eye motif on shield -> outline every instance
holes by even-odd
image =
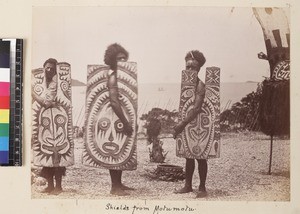
[[[124,126],[123,124],[118,117],[114,114],[113,115],[113,111],[111,107],[107,105],[103,111],[101,111],[95,124],[95,130],[94,130],[96,134],[95,139],[97,143],[99,149],[106,154],[111,155],[115,155],[119,153],[124,144],[126,140],[126,136],[123,134]]]
[[[210,67],[206,69],[205,93],[205,97],[201,113],[194,120],[187,124],[182,134],[178,135],[177,142],[176,155],[180,157],[198,159],[204,159],[208,158],[219,157],[220,153],[220,130],[219,122],[220,100],[220,96],[219,92],[220,88],[220,69],[216,67]],[[179,113],[180,111],[179,121],[181,121],[188,116],[191,110],[194,107],[195,93],[197,86],[196,78],[197,78],[196,71],[182,71],[182,79],[180,100]]]
[[[53,161],[56,162],[58,157],[58,154],[64,154],[69,148],[70,147],[66,141],[67,135],[65,130],[67,130],[67,116],[66,112],[62,109],[54,108],[50,108],[43,111],[42,110],[41,118],[41,122],[40,131],[39,133],[42,140],[41,145],[41,151],[47,154],[52,155],[53,155]]]

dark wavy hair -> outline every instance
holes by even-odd
[[[189,51],[186,55],[185,58],[186,62],[188,59],[196,59],[194,60],[198,61],[200,68],[205,64],[206,60],[203,54],[204,53],[199,52],[201,51],[195,50],[191,50],[193,51]]]
[[[44,63],[43,66],[44,67],[45,67],[47,63],[54,64],[56,65],[58,63],[56,59],[52,58],[47,59]]]
[[[113,70],[117,68],[117,62],[116,58],[119,53],[124,53],[126,56],[127,59],[129,57],[129,53],[127,52],[125,48],[124,48],[120,45],[116,43],[115,43],[108,46],[106,52],[105,50],[104,58],[104,62],[105,64],[110,66]]]
[[[57,74],[56,67],[57,63],[58,63],[56,59],[52,58],[47,59],[44,63],[43,65],[44,69],[47,63],[56,65],[54,67],[54,72],[49,72],[51,73],[46,72],[45,75],[46,79],[46,83],[47,87],[49,86],[50,82],[51,82],[53,77]]]

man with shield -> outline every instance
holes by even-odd
[[[180,97],[179,118],[179,123],[174,128],[174,137],[176,140],[176,155],[180,157],[186,158],[185,174],[186,172],[185,186],[174,192],[179,194],[192,192],[192,180],[195,167],[195,158],[198,163],[198,169],[200,180],[200,184],[198,188],[197,198],[207,197],[206,187],[207,169],[208,171],[207,160],[209,158],[219,156],[219,138],[220,138],[218,125],[219,115],[219,68],[213,67],[207,68],[206,75],[206,85],[198,78],[199,69],[205,64],[206,60],[203,54],[197,50],[192,50],[186,54],[185,60],[186,62],[186,69],[182,73],[181,93]]]
[[[46,179],[49,185],[41,192],[53,194],[58,194],[62,192],[62,176],[64,176],[66,171],[66,167],[74,164],[72,131],[71,108],[71,86],[70,65],[67,63],[58,63],[56,59],[48,58],[41,69],[36,69],[32,71],[32,106],[33,110],[32,121],[33,133],[32,137],[33,157],[33,163],[34,165],[43,167],[40,175]],[[54,178],[55,180],[55,188],[54,185]]]

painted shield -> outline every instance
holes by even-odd
[[[130,62],[118,62],[117,81],[119,92],[119,99],[125,116],[132,126],[133,130],[133,134],[129,137],[123,134],[123,124],[114,112],[110,104],[109,93],[107,85],[109,70],[109,66],[99,65],[89,65],[88,68],[87,87],[86,100],[86,116],[85,125],[86,129],[84,138],[85,140],[85,145],[83,153],[83,164],[88,166],[99,167],[118,170],[134,170],[137,166],[136,141],[137,107],[137,74],[136,63]]]
[[[288,60],[284,60],[279,62],[275,65],[273,72],[273,74],[272,78],[276,80],[289,80],[290,78],[290,61]]]
[[[176,155],[180,157],[198,159],[216,158],[220,156],[220,80],[220,69],[216,67],[211,67],[206,69],[205,97],[201,112],[196,118],[187,125],[182,133],[177,136],[176,143]],[[192,109],[193,109],[195,97],[195,91],[197,84],[197,71],[182,71],[182,80],[179,113],[179,121],[184,120]]]
[[[56,105],[50,108],[46,108],[39,103],[33,96],[32,103],[32,138],[33,160],[34,165],[46,167],[60,167],[74,165],[74,145],[72,135],[72,126],[71,103],[71,71],[69,63],[57,63],[56,87],[53,99]],[[46,86],[45,75],[44,69],[36,69],[32,71],[32,93],[45,100],[49,92]]]
[[[290,31],[289,22],[290,24],[289,16],[289,12],[281,8],[275,8],[277,7],[269,8],[262,8],[253,8],[253,12],[259,23],[263,31],[267,53],[267,58],[269,62],[270,66],[270,77],[276,80],[286,80],[290,78]]]

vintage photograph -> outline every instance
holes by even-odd
[[[272,7],[174,7],[169,6],[143,7],[32,7],[32,53],[31,88],[32,102],[31,129],[31,198],[36,199],[91,199],[215,201],[290,201],[290,8]]]

